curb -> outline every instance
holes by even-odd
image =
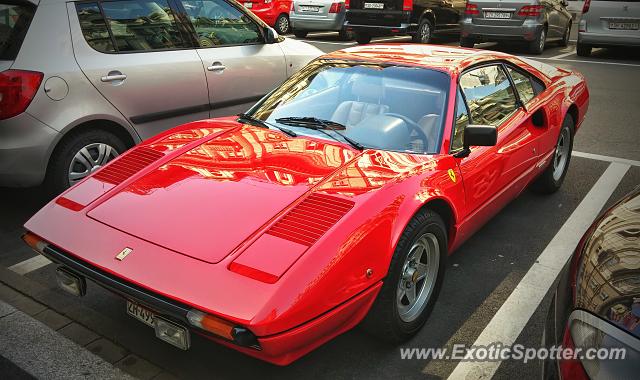
[[[77,378],[104,378],[177,379],[174,375],[131,352],[112,339],[117,339],[119,327],[107,318],[90,308],[75,304],[73,300],[23,276],[19,275],[4,267],[0,267],[0,341],[5,342],[10,329],[2,325],[2,303],[14,310],[10,314],[20,313],[21,321],[30,321],[29,325],[40,325],[47,334],[55,334],[62,340],[75,345],[83,355],[90,355],[100,360],[101,365],[108,365],[114,372],[119,370],[119,376],[111,377],[90,373]],[[51,366],[53,362],[43,357],[35,357],[28,361],[18,358],[14,359],[10,354],[3,351],[4,347],[0,347],[0,358],[3,356],[28,373],[33,374],[31,366]],[[43,341],[36,339],[28,347],[27,352],[58,351],[58,345],[49,340]],[[106,332],[111,338],[107,338],[86,327],[82,321],[88,318],[106,326]],[[40,373],[35,377],[51,379],[74,378],[68,373],[61,377],[48,372],[45,377]]]

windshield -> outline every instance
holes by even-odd
[[[416,153],[438,153],[444,122],[445,107],[450,79],[448,75],[442,72],[423,68],[387,65],[375,65],[351,62],[321,60],[310,64],[253,107],[249,112],[253,117],[272,125],[284,126],[298,134],[309,135],[326,139],[333,138],[342,142],[358,143],[364,147],[386,150]],[[304,123],[294,118],[305,118]]]
[[[13,5],[4,3],[0,3],[0,59],[7,60],[14,60],[16,57],[35,11],[35,6],[29,4],[21,5]]]

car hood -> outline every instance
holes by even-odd
[[[121,231],[179,253],[210,263],[218,263],[251,236],[319,182],[342,166],[356,154],[347,147],[299,138],[292,139],[270,130],[245,126],[217,135],[194,146],[146,169],[143,175],[110,193],[87,213],[89,217]],[[113,178],[122,164],[104,168],[105,173],[98,173],[97,178]]]

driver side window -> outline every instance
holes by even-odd
[[[238,45],[246,45],[255,44],[263,42],[259,27],[253,20],[240,10],[223,0],[183,0],[182,4],[190,21],[196,33],[196,37],[200,48],[208,48],[221,46]]]

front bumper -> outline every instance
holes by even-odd
[[[187,313],[192,307],[163,295],[155,293],[135,284],[121,279],[114,275],[97,268],[58,248],[48,245],[44,250],[44,255],[51,260],[56,263],[70,269],[74,272],[87,278],[124,298],[143,305],[154,311],[160,316],[186,327],[192,332],[259,359],[278,365],[287,365],[338,335],[347,331],[359,323],[367,313],[381,288],[382,282],[377,283],[344,303],[322,315],[304,324],[284,332],[267,336],[257,337],[257,345],[245,346],[241,345],[236,342],[224,339],[190,325],[186,317]],[[252,326],[246,326],[250,331]]]
[[[522,25],[512,25],[506,26],[474,24],[470,18],[465,18],[460,22],[461,30],[461,36],[465,38],[470,38],[479,41],[501,41],[505,40],[520,41],[530,41],[534,40],[544,25],[536,20],[525,20]]]
[[[45,177],[49,155],[52,147],[59,136],[59,132],[51,128],[26,112],[11,118],[0,121],[0,186],[21,187],[26,187],[39,185]]]
[[[338,31],[342,30],[345,20],[345,13],[337,14],[333,14],[333,16],[325,17],[321,17],[313,16],[291,12],[289,18],[292,28],[297,30],[318,31]]]
[[[636,47],[640,47],[640,34],[636,36],[606,33],[578,32],[578,43],[588,45],[594,47],[628,47],[632,46]]]

